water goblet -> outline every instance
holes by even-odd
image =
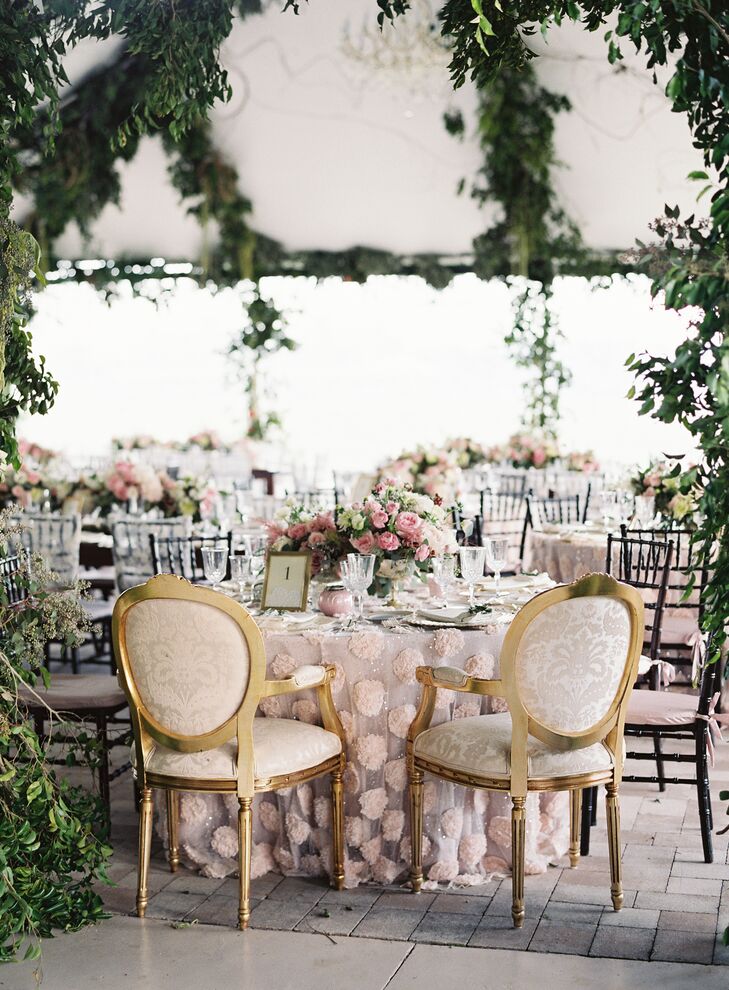
[[[435,583],[438,585],[441,591],[441,597],[447,605],[448,593],[455,580],[456,574],[456,561],[453,555],[434,556],[431,560],[431,569]]]
[[[350,553],[341,565],[341,571],[342,579],[346,589],[352,593],[354,609],[353,614],[353,623],[355,627],[363,618],[363,606],[364,594],[371,584],[373,579],[376,556],[372,554],[362,554]]]
[[[461,574],[469,589],[469,606],[475,605],[475,584],[483,577],[486,551],[484,547],[460,547],[459,554]]]
[[[219,545],[214,544],[201,547],[201,554],[204,574],[207,580],[211,582],[213,586],[213,590],[219,590],[219,584],[225,576],[228,553],[227,544]]]
[[[253,601],[255,596],[255,587],[259,577],[264,570],[266,559],[265,554],[262,550],[260,553],[254,553],[249,557],[251,574],[251,601]]]
[[[239,591],[239,595],[242,602],[246,602],[246,585],[251,581],[251,568],[250,557],[243,555],[230,555],[229,558],[231,575],[231,579],[238,583]]]
[[[649,528],[655,517],[655,496],[639,495],[635,497],[635,512],[636,518],[641,528]]]
[[[623,490],[616,491],[617,514],[617,518],[621,524],[628,524],[633,513],[634,505],[634,499],[631,492]]]
[[[613,490],[608,490],[600,493],[599,497],[602,517],[604,528],[607,530],[611,528],[611,525],[615,518],[617,510],[617,492]]]
[[[507,538],[497,537],[491,537],[485,539],[486,560],[487,566],[494,572],[495,578],[494,586],[497,593],[500,589],[501,577],[501,572],[507,564],[509,543]]]

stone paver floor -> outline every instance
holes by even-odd
[[[676,784],[661,795],[653,785],[625,784],[621,791],[625,908],[616,914],[609,905],[609,875],[603,807],[591,838],[591,853],[573,871],[564,863],[543,875],[526,877],[526,923],[521,930],[513,930],[510,917],[511,891],[509,879],[460,890],[446,888],[413,896],[405,887],[364,886],[343,892],[331,891],[323,881],[269,874],[252,882],[252,928],[317,933],[338,940],[343,937],[389,939],[424,943],[583,955],[619,959],[722,964],[729,962],[729,950],[722,945],[721,933],[729,923],[729,836],[714,835],[715,863],[703,862],[694,788]],[[235,926],[237,921],[237,880],[204,878],[183,868],[173,875],[167,870],[161,845],[155,843],[151,868],[149,917],[180,924]],[[114,856],[110,874],[117,886],[101,888],[108,909],[115,914],[133,913],[136,879],[136,815],[132,804],[130,775],[126,774],[113,783]],[[725,825],[724,809],[718,800],[718,791],[729,786],[729,748],[721,747],[711,775],[716,829]]]

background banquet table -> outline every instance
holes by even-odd
[[[348,762],[345,774],[346,884],[351,887],[370,880],[386,884],[405,877],[410,856],[405,757],[406,734],[420,696],[414,673],[418,665],[456,665],[479,677],[498,677],[498,656],[507,625],[499,624],[476,630],[399,628],[384,630],[370,623],[353,632],[336,632],[331,621],[321,616],[305,628],[291,628],[295,619],[263,623],[269,678],[283,678],[301,664],[336,664],[333,697],[348,736]],[[424,860],[428,880],[472,885],[509,872],[511,864],[510,800],[506,795],[473,790],[426,778]],[[331,871],[329,780],[324,779],[255,797],[253,877],[275,869],[286,874],[323,875]],[[233,796],[183,794],[180,806],[180,845],[183,860],[210,876],[224,876],[237,871],[237,799]],[[568,845],[568,797],[566,792],[528,796],[526,872],[540,873],[566,853]],[[433,725],[452,718],[506,710],[505,701],[439,690]],[[318,723],[318,709],[313,691],[263,700],[263,717],[291,717]],[[161,814],[157,827],[165,839],[166,821]]]
[[[605,572],[606,566],[607,536],[605,532],[576,532],[571,531],[545,532],[532,530],[529,535],[525,556],[527,569],[547,572],[552,579],[559,583],[570,583],[590,573]]]

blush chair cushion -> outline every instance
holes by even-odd
[[[295,720],[257,717],[253,720],[254,774],[256,779],[265,779],[311,768],[341,753],[341,739],[335,734],[317,726]],[[237,739],[233,738],[216,749],[193,753],[184,753],[156,744],[147,756],[146,767],[147,772],[179,777],[236,779],[237,775]]]
[[[510,760],[511,754],[512,724],[509,712],[462,718],[428,729],[416,738],[414,746],[415,755],[452,770],[492,777],[509,778],[511,769]],[[592,772],[608,770],[613,766],[612,755],[602,742],[584,748],[567,751],[554,750],[536,738],[528,737],[528,774],[529,778],[565,777]]]
[[[697,696],[670,692],[641,690],[632,692],[628,706],[625,726],[667,726],[690,725],[695,721],[698,701]]]

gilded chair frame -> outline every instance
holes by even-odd
[[[629,696],[636,678],[643,639],[643,603],[639,592],[605,574],[591,574],[569,585],[562,585],[537,595],[517,613],[505,636],[500,656],[501,679],[478,679],[454,667],[418,667],[416,675],[423,688],[418,710],[408,732],[407,744],[412,848],[411,885],[416,893],[422,888],[423,779],[425,771],[453,783],[476,788],[508,792],[512,799],[512,918],[515,927],[522,927],[525,915],[524,898],[525,804],[528,791],[570,791],[570,866],[575,867],[579,860],[579,838],[582,789],[605,783],[606,793],[612,901],[616,911],[623,905],[620,851],[618,790],[623,771],[623,734]],[[622,601],[629,611],[630,635],[623,672],[608,710],[596,723],[581,731],[557,730],[530,714],[522,701],[517,683],[516,664],[520,643],[528,627],[546,609],[564,601],[587,596],[609,597]],[[431,724],[438,688],[506,699],[512,720],[510,776],[492,776],[457,771],[415,753],[415,741]],[[531,777],[528,773],[528,736],[533,736],[559,752],[580,749],[603,741],[612,756],[613,767],[604,770],[566,776]]]
[[[140,791],[140,815],[137,914],[143,918],[148,902],[148,874],[151,840],[153,807],[152,788],[165,790],[168,820],[170,869],[174,872],[180,863],[177,836],[177,791],[195,791],[237,794],[239,805],[238,826],[240,870],[239,928],[247,929],[250,916],[250,865],[252,834],[252,801],[254,794],[294,786],[327,773],[332,776],[333,885],[341,891],[344,884],[344,857],[342,776],[346,763],[345,733],[333,703],[331,685],[335,675],[335,666],[321,667],[321,677],[297,680],[296,673],[284,680],[267,680],[265,650],[261,630],[243,606],[220,592],[194,585],[179,576],[166,574],[156,576],[122,594],[115,605],[112,624],[112,638],[118,666],[118,680],[128,700],[134,739],[135,771]],[[208,732],[192,735],[177,733],[160,724],[144,704],[136,685],[126,644],[126,623],[131,609],[141,601],[171,599],[206,604],[230,616],[242,632],[249,651],[249,679],[239,707],[225,722]],[[253,721],[261,699],[311,689],[316,691],[324,728],[338,736],[342,746],[340,754],[304,770],[263,778],[256,777],[254,771]],[[156,742],[176,752],[189,753],[215,749],[235,737],[238,741],[236,778],[200,778],[155,773],[146,771],[145,762]]]

